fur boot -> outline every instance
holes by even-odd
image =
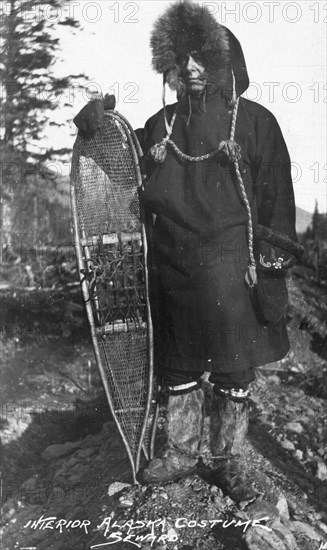
[[[247,480],[242,461],[242,455],[244,451],[245,439],[248,427],[249,417],[249,404],[247,398],[231,398],[229,394],[225,395],[221,392],[214,392],[212,402],[210,433],[210,445],[212,454],[214,461],[214,479],[218,486],[231,498],[236,502],[247,501],[253,501],[258,495]]]
[[[204,399],[202,389],[197,389],[187,393],[176,395],[170,395],[168,402],[167,427],[167,446],[161,458],[153,459],[143,473],[143,480],[147,483],[162,483],[173,480],[188,474],[195,470],[198,461],[203,425],[203,416]]]

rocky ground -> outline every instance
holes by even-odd
[[[38,340],[29,335],[4,333],[1,352],[2,412],[0,426],[2,465],[2,524],[2,550],[26,549],[45,550],[78,550],[113,547],[118,550],[127,550],[134,547],[174,550],[208,549],[229,550],[315,550],[327,548],[327,407],[327,361],[326,286],[320,284],[309,270],[295,268],[290,282],[289,332],[292,350],[283,361],[261,368],[251,394],[252,408],[249,434],[244,460],[252,482],[262,494],[256,502],[237,505],[216,486],[208,469],[202,468],[187,478],[161,486],[132,485],[128,459],[105,401],[97,373],[90,344],[75,337],[64,320],[61,333],[38,330]],[[159,436],[163,429],[165,413],[162,409]],[[75,304],[72,316],[79,307]]]

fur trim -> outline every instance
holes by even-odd
[[[224,26],[219,25],[208,9],[204,6],[195,4],[190,0],[185,0],[169,7],[165,13],[156,21],[151,37],[151,45],[153,57],[152,63],[155,71],[164,75],[166,81],[172,89],[180,90],[181,82],[181,61],[193,51],[199,52],[206,70],[210,73],[217,73],[217,69],[226,75],[226,69],[231,65],[228,33]]]

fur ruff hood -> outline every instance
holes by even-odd
[[[244,56],[240,44],[231,31],[218,23],[206,7],[192,2],[192,0],[185,0],[170,6],[163,15],[158,18],[152,31],[150,43],[153,57],[152,62],[154,70],[163,76],[171,89],[179,91],[182,87],[181,72],[181,65],[183,58],[195,51],[200,53],[205,67],[219,84],[226,89],[228,95],[232,95],[232,68],[235,78],[236,94],[240,95],[247,89],[249,82]]]

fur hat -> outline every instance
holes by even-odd
[[[154,70],[164,75],[164,79],[171,88],[178,91],[181,86],[181,72],[183,59],[194,51],[200,54],[202,62],[209,74],[214,75],[221,85],[231,85],[231,67],[234,71],[238,95],[248,87],[249,82],[242,50],[238,41],[228,29],[218,23],[210,12],[207,7],[194,3],[190,0],[184,0],[184,2],[178,2],[170,6],[162,16],[155,22],[150,41],[153,57],[152,61]]]

